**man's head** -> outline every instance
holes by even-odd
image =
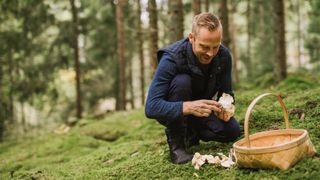
[[[193,20],[192,28],[192,32],[189,33],[189,40],[192,45],[192,48],[194,53],[198,59],[201,64],[209,64],[217,53],[219,49],[221,43],[222,37],[222,26],[217,16],[214,15],[206,12],[207,13],[202,13],[195,16]]]

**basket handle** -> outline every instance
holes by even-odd
[[[286,130],[287,129],[291,128],[289,126],[288,114],[285,106],[280,95],[275,94],[271,93],[265,93],[261,95],[260,95],[253,100],[249,106],[246,112],[245,117],[244,127],[245,137],[247,143],[247,147],[251,147],[249,136],[249,120],[251,112],[253,108],[259,100],[266,96],[273,95],[271,96],[276,96],[277,99],[281,106],[283,113],[286,126]]]

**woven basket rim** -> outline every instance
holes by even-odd
[[[250,140],[254,140],[256,139],[274,135],[287,134],[289,133],[294,134],[301,134],[301,135],[294,139],[288,142],[283,143],[271,146],[259,147],[247,147],[245,138],[243,138],[234,143],[233,146],[234,150],[239,153],[248,154],[259,154],[272,153],[284,150],[293,148],[298,145],[304,142],[305,142],[308,137],[308,132],[304,129],[282,129],[280,130],[276,130],[264,131],[253,134],[249,136]]]

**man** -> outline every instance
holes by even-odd
[[[210,13],[202,13],[194,17],[192,27],[192,31],[187,38],[179,41],[165,48],[158,51],[158,56],[159,64],[151,84],[146,102],[145,113],[148,118],[153,118],[166,127],[165,131],[169,147],[170,157],[171,161],[176,164],[182,164],[192,160],[192,155],[186,152],[186,147],[190,147],[194,145],[199,145],[199,140],[210,141],[228,142],[236,139],[240,133],[239,125],[233,116],[225,112],[219,103],[212,99],[216,96],[218,100],[224,92],[233,96],[231,73],[232,62],[230,52],[221,44],[222,36],[222,26],[218,18],[214,15]]]

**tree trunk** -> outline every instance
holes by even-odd
[[[22,130],[21,128],[21,134],[24,134],[27,130],[26,120],[25,116],[24,103],[25,102],[20,102],[21,108],[21,124],[22,128],[21,126]]]
[[[169,39],[170,43],[172,43],[183,38],[183,29],[184,31],[183,24],[183,7],[182,0],[173,0],[175,1],[170,1],[168,2],[169,8],[169,17],[170,21],[169,26],[169,30],[168,35],[169,33]]]
[[[192,0],[192,8],[194,15],[196,15],[201,13],[201,1],[199,0]]]
[[[268,14],[268,12],[269,11],[265,10],[264,3],[265,5],[264,0],[260,0],[258,1],[259,5],[258,4],[259,8],[259,28],[258,28],[260,39],[264,39],[262,38],[267,35],[265,34],[267,33],[265,27],[265,22],[266,24],[265,18],[265,14]]]
[[[230,18],[230,26],[231,44],[231,49],[233,56],[232,55],[233,59],[232,63],[233,67],[233,78],[235,83],[239,83],[240,81],[239,77],[238,64],[238,57],[236,41],[236,24],[234,22],[234,16],[233,16],[236,12],[236,6],[235,3],[232,7]]]
[[[7,103],[5,102],[3,97],[5,96],[2,89],[3,87],[3,81],[2,83],[4,72],[4,65],[3,58],[0,58],[0,141],[1,143],[3,139],[4,127],[4,123],[7,116],[6,117],[7,111]]]
[[[285,26],[284,7],[284,1],[282,0],[273,0],[273,4],[275,15],[275,24],[278,26],[274,26],[275,38],[275,43],[276,49],[275,47],[276,61],[276,66],[275,71],[276,79],[277,83],[286,78],[287,74],[286,61],[286,54],[285,35]]]
[[[149,32],[150,38],[149,36],[150,44],[150,55],[151,73],[151,77],[153,77],[153,73],[154,74],[157,67],[157,59],[158,41],[158,34],[157,15],[157,8],[155,0],[149,0],[148,3],[149,21]]]
[[[76,115],[79,120],[82,116],[81,96],[80,79],[80,72],[79,53],[79,45],[78,38],[79,34],[78,25],[79,27],[78,20],[78,15],[77,8],[75,5],[75,0],[70,0],[70,2],[72,10],[73,30],[73,43],[74,59],[74,63],[76,75]]]
[[[131,109],[135,109],[134,97],[135,97],[134,93],[133,82],[133,66],[132,68],[133,64],[132,59],[131,59],[128,64],[129,66],[129,71],[128,75],[129,87],[130,97],[129,101],[131,106]]]
[[[249,81],[252,77],[252,73],[251,52],[251,39],[252,35],[251,20],[251,0],[248,0],[247,3],[247,10],[246,14],[247,18],[247,56],[246,56],[247,58],[245,63],[247,68],[247,78]]]
[[[223,28],[223,38],[222,43],[228,48],[230,48],[230,42],[231,42],[229,30],[229,25],[228,12],[228,8],[227,4],[228,4],[227,0],[221,0],[220,5],[220,17]]]
[[[8,58],[9,64],[8,62],[9,66],[9,70],[8,75],[9,73],[10,89],[9,96],[8,113],[8,120],[12,121],[13,123],[14,119],[14,103],[13,90],[14,78],[13,76],[14,72],[12,71],[14,71],[13,67],[14,69],[13,62],[13,57],[12,59],[13,52],[14,51],[10,50]]]
[[[119,79],[118,83],[119,87],[119,94],[117,99],[119,102],[119,109],[117,110],[125,110],[126,108],[126,89],[125,84],[126,86],[125,72],[126,66],[125,68],[124,51],[124,26],[123,21],[124,21],[122,8],[122,4],[120,0],[116,1],[115,0],[116,8],[116,14],[117,34],[117,45],[118,65],[118,73]]]
[[[298,53],[297,64],[298,68],[302,67],[301,66],[301,46],[302,48],[301,43],[302,45],[301,40],[301,17],[300,4],[301,6],[300,0],[297,0],[297,41],[298,39],[297,46]]]
[[[205,0],[205,11],[208,12],[209,12],[209,6],[210,8],[209,0]]]
[[[143,44],[143,34],[142,29],[141,12],[141,7],[140,0],[137,0],[138,10],[137,9],[138,25],[137,23],[138,30],[137,34],[138,46],[139,55],[140,63],[140,82],[141,100],[141,105],[144,105],[145,99],[145,84],[144,61]]]

